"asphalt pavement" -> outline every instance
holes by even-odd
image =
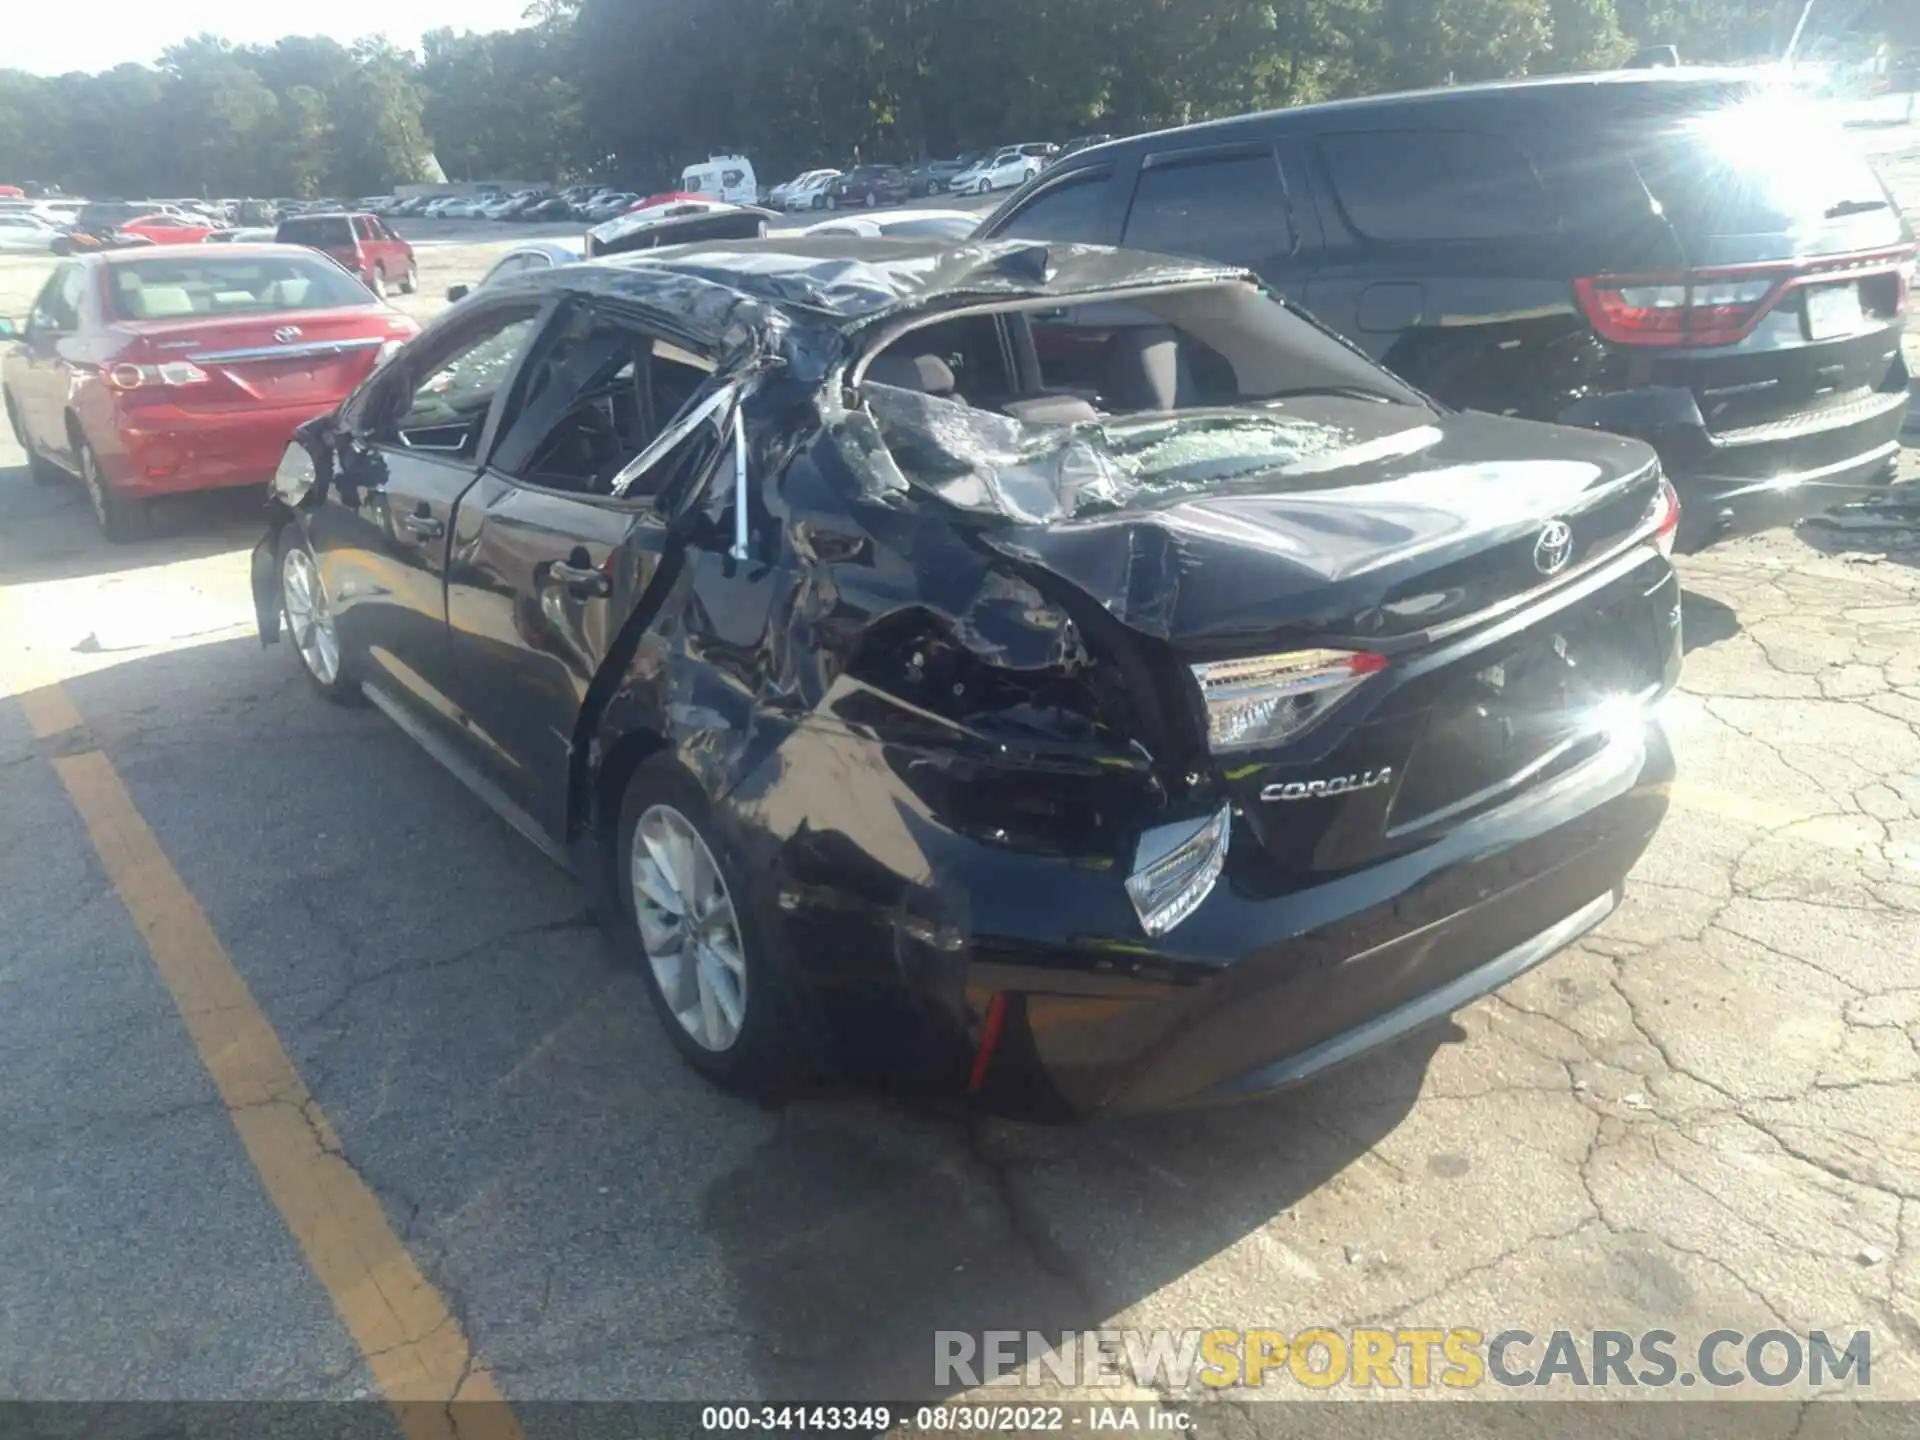
[[[1681,765],[1670,817],[1604,928],[1491,999],[1292,1094],[1235,1110],[1040,1130],[829,1083],[770,1110],[724,1096],[692,1077],[657,1026],[632,963],[588,919],[582,893],[378,715],[315,700],[286,652],[253,639],[244,560],[260,524],[255,500],[221,496],[173,506],[157,540],[106,546],[77,488],[33,486],[9,436],[0,440],[0,1204],[0,1398],[115,1398],[716,1399],[934,1396],[934,1331],[1433,1325],[1530,1329],[1871,1331],[1874,1398],[1920,1398],[1920,536],[1871,519],[1736,542],[1685,562],[1687,674],[1666,713]],[[420,313],[532,229],[423,247]],[[1799,1404],[1747,1413],[1738,1434],[1797,1434]],[[22,312],[37,272],[0,266],[0,314]],[[1920,163],[1895,155],[1906,205],[1920,212]],[[1805,1384],[1739,1398],[1801,1402]]]

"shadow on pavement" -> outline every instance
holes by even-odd
[[[0,586],[106,575],[201,558],[253,545],[264,529],[264,491],[251,489],[209,492],[165,498],[154,507],[154,535],[125,545],[109,544],[101,533],[78,481],[44,486],[32,482],[24,465],[0,466]]]
[[[1235,1109],[1043,1130],[909,1104],[867,1088],[833,1084],[769,1110],[722,1094],[692,1076],[658,1026],[635,969],[584,911],[585,895],[374,712],[321,703],[282,649],[224,640],[94,671],[65,685],[342,1137],[345,1150],[515,1399],[768,1397],[828,1399],[933,1397],[934,1330],[1082,1330],[1096,1327],[1256,1233],[1279,1284],[1300,1273],[1277,1223],[1291,1204],[1339,1175],[1408,1114],[1436,1047],[1460,1032],[1442,1023],[1310,1087]],[[137,1043],[183,1045],[177,1032]]]
[[[1736,612],[1730,607],[1711,597],[1695,591],[1682,589],[1682,637],[1684,651],[1688,653],[1723,642],[1738,635],[1742,627]]]

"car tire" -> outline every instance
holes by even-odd
[[[353,704],[363,699],[357,679],[353,677],[339,642],[336,623],[312,547],[296,523],[282,526],[276,556],[276,573],[280,591],[282,627],[295,661],[314,689],[324,698],[335,704]]]
[[[789,974],[777,924],[772,919],[772,896],[755,887],[756,871],[715,814],[699,784],[671,756],[658,755],[638,766],[627,785],[619,816],[615,865],[622,910],[653,1005],[671,1041],[695,1071],[726,1089],[768,1098],[798,1077],[809,1049],[787,995]],[[692,905],[705,905],[705,943],[690,966],[686,957],[686,916]],[[675,862],[692,872],[683,881],[670,874]]]
[[[369,287],[376,298],[385,299],[387,294],[387,289],[385,271],[382,266],[376,265],[373,269],[369,279]]]
[[[924,193],[927,197],[931,197],[937,194],[939,188],[937,182],[929,181],[925,188]]]
[[[410,259],[399,287],[402,294],[409,295],[416,293],[418,286],[417,260]]]
[[[30,479],[38,485],[49,486],[59,485],[68,479],[67,473],[51,461],[36,452],[29,442],[23,422],[19,414],[16,403],[10,393],[0,392],[9,426],[19,446],[25,454]]]
[[[81,479],[104,537],[112,544],[129,543],[146,538],[152,530],[150,502],[143,499],[121,496],[107,483],[91,445],[81,438],[76,445]]]
[[[828,210],[837,211],[838,207],[838,197],[830,194],[826,198],[826,207]]]

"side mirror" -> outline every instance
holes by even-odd
[[[467,297],[471,291],[471,287],[465,284],[457,284],[448,288],[446,295],[448,302],[452,303],[457,302]]]

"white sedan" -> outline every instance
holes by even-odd
[[[1041,158],[1016,149],[1006,149],[970,167],[951,182],[950,189],[957,192],[985,194],[995,190],[1016,187],[1038,174],[1043,162]]]
[[[824,198],[829,186],[844,173],[836,169],[822,169],[807,173],[793,181],[783,196],[779,207],[789,211],[805,211],[824,208]]]
[[[980,216],[969,212],[937,209],[904,209],[873,216],[849,215],[805,227],[800,233],[809,235],[828,234],[859,236],[867,238],[893,237],[897,238],[914,237],[947,239],[957,241],[969,237],[980,222]]]
[[[29,214],[0,214],[0,252],[13,253],[48,253],[62,232],[38,216]]]

